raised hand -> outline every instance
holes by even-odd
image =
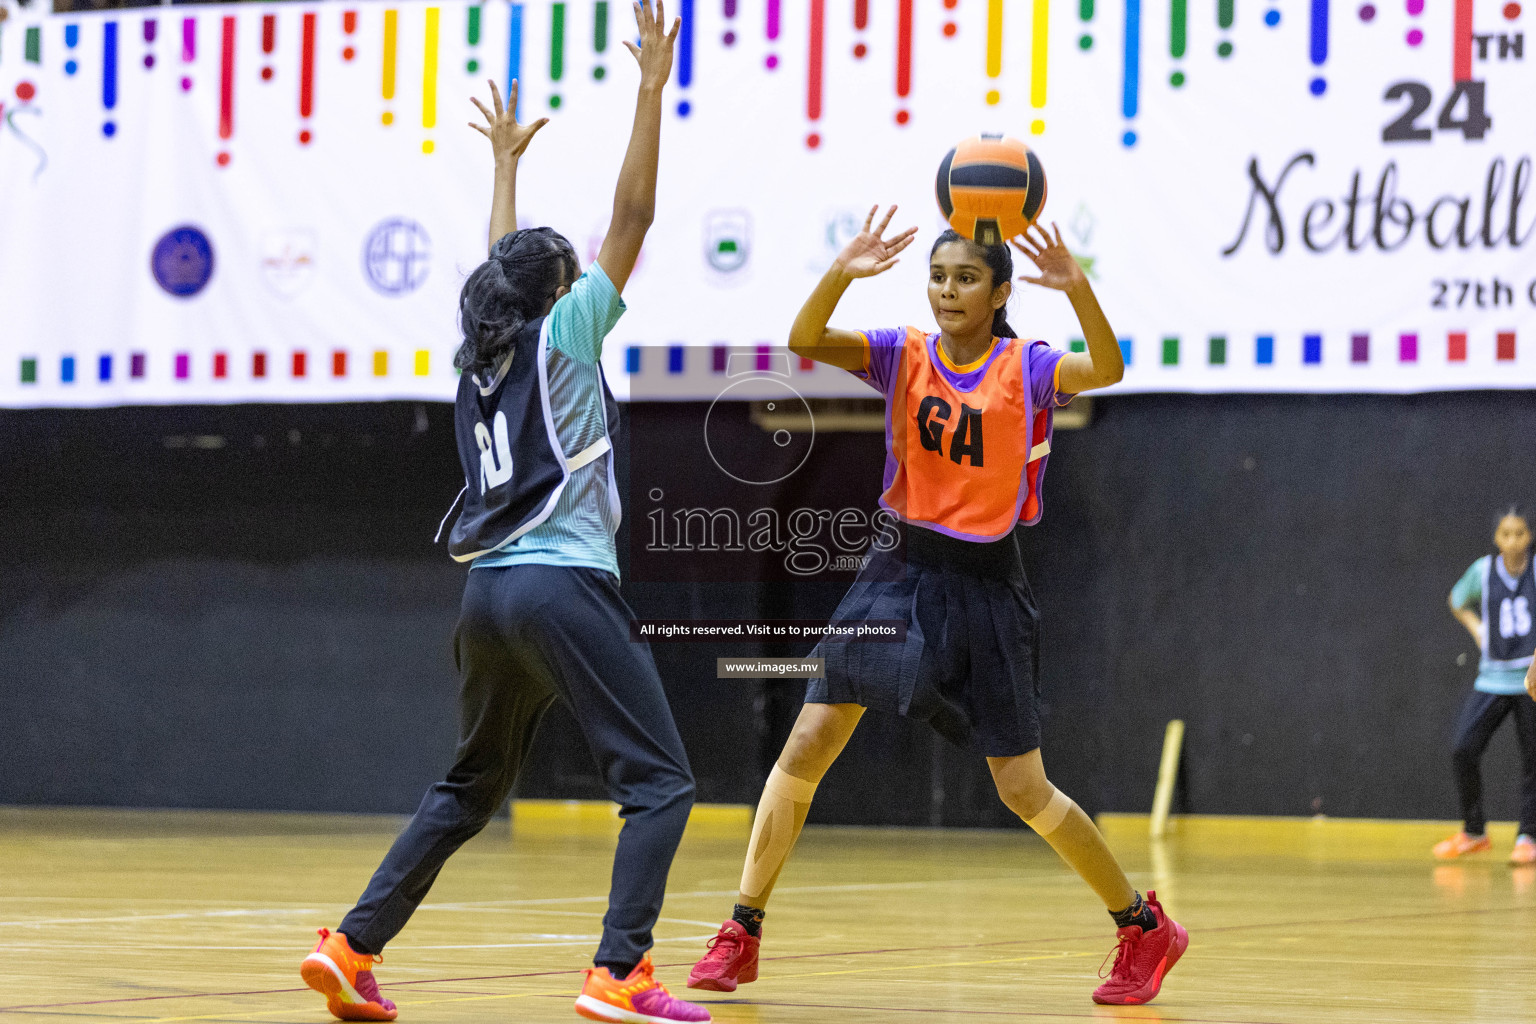
[[[548,122],[548,118],[541,118],[527,126],[517,123],[515,115],[518,93],[518,82],[514,79],[509,88],[509,93],[505,110],[495,82],[489,82],[493,103],[493,110],[489,110],[476,97],[471,97],[471,101],[484,115],[488,124],[484,126],[470,121],[469,126],[484,135],[490,140],[497,160],[520,158],[535,134]]]
[[[650,0],[642,0],[632,4],[642,45],[638,46],[626,39],[623,43],[635,57],[641,69],[641,87],[661,87],[668,80],[673,63],[674,45],[680,26],[680,18],[674,18],[669,32],[665,28],[665,16],[663,0],[655,0],[653,17]]]
[[[872,227],[879,204],[871,208],[861,232],[848,243],[836,259],[836,265],[850,277],[857,278],[873,276],[884,272],[898,262],[897,255],[910,244],[917,231],[917,227],[911,227],[888,239],[882,237],[898,207],[892,204],[877,227]]]
[[[1029,226],[1020,239],[1013,240],[1012,244],[1032,262],[1041,273],[1037,277],[1021,276],[1021,281],[1065,292],[1082,283],[1086,283],[1087,279],[1080,265],[1062,240],[1059,228],[1053,223],[1054,238],[1036,223]]]

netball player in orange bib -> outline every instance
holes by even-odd
[[[1087,352],[1067,355],[1040,341],[1020,341],[1005,321],[1014,265],[1006,246],[983,247],[947,230],[931,250],[927,295],[938,332],[911,327],[853,332],[827,327],[839,299],[853,280],[885,272],[912,241],[916,228],[884,239],[894,206],[875,228],[873,208],[861,232],[840,254],[797,314],[789,345],[798,354],[844,368],[882,392],[886,400],[886,466],[881,504],[908,524],[905,564],[891,553],[875,552],[833,616],[836,620],[897,619],[906,621],[906,640],[900,644],[823,642],[811,656],[825,658],[825,675],[809,683],[804,707],[766,783],[756,815],[736,907],[690,975],[689,987],[727,991],[756,979],[762,922],[770,894],[804,823],[815,790],[868,707],[928,721],[941,734],[985,754],[1001,799],[1057,851],[1102,899],[1118,927],[1119,946],[1110,976],[1092,995],[1097,1003],[1131,1004],[1149,1001],[1189,943],[1186,931],[1132,887],[1091,819],[1047,779],[1039,748],[1037,613],[1025,580],[1015,526],[1038,522],[1054,409],[1078,393],[1114,384],[1124,375],[1120,348],[1086,277],[1059,237],[1035,228],[1015,244],[1040,270],[1028,283],[1068,293],[1082,327]]]

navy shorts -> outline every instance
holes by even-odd
[[[808,682],[807,703],[851,703],[927,722],[946,739],[993,757],[1017,756],[1039,748],[1038,613],[1023,570],[1016,533],[991,543],[959,541],[916,526],[907,529],[906,552],[875,552],[833,615],[834,621],[905,620],[907,638],[901,643],[822,641],[809,656],[825,658],[825,675]]]

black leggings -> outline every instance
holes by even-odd
[[[1474,690],[1464,704],[1457,726],[1453,752],[1453,760],[1466,833],[1479,836],[1485,832],[1486,824],[1482,795],[1481,759],[1495,731],[1507,716],[1513,716],[1522,764],[1520,830],[1522,834],[1536,836],[1536,702],[1528,695],[1497,695]]]
[[[481,830],[508,797],[543,713],[558,697],[572,711],[625,822],[617,842],[608,907],[596,962],[633,966],[652,945],[652,929],[661,909],[668,871],[692,807],[694,788],[690,767],[647,644],[630,641],[631,614],[611,573],[589,568],[522,565],[470,570],[455,638],[456,659],[462,677],[460,741],[455,762],[445,781],[431,786],[404,832],[397,838],[358,903],[336,929],[376,953],[404,927],[450,855]]]

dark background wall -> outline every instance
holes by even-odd
[[[459,485],[448,406],[387,404],[0,411],[0,802],[407,811],[452,758],[456,685],[449,645],[464,573],[430,538]],[[1472,559],[1489,550],[1495,509],[1536,496],[1536,403],[1525,393],[1463,393],[1406,397],[1130,396],[1101,400],[1090,428],[1057,434],[1042,525],[1024,532],[1025,561],[1044,617],[1045,757],[1054,780],[1091,811],[1147,809],[1165,721],[1187,721],[1184,807],[1197,812],[1455,817],[1447,751],[1454,715],[1475,673],[1476,650],[1444,608],[1447,590]],[[812,820],[858,823],[1009,825],[979,758],[904,722],[869,715],[819,793]],[[794,715],[803,684],[715,680],[717,655],[803,653],[804,647],[655,644],[654,651],[706,801],[751,802]],[[626,579],[629,600],[645,618],[817,618],[831,614],[845,582],[713,582]],[[878,434],[820,434],[803,470],[757,498],[781,506],[874,507],[882,455]],[[601,797],[591,760],[568,715],[548,718],[519,791],[526,796]],[[707,406],[647,404],[628,407],[624,470],[697,451]],[[1493,816],[1514,817],[1517,761],[1506,731],[1486,760]],[[711,420],[711,443],[763,443],[740,407]],[[629,505],[642,524],[643,487]]]

